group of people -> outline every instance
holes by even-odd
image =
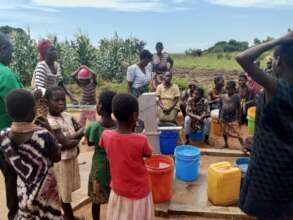
[[[127,77],[129,93],[102,92],[96,102],[95,90],[96,86],[95,73],[84,65],[71,75],[82,89],[82,105],[96,105],[95,113],[100,114],[100,119],[96,121],[93,112],[83,111],[82,126],[66,111],[66,94],[75,103],[75,99],[62,82],[61,69],[57,62],[56,49],[49,41],[44,41],[39,44],[40,60],[33,75],[32,92],[25,90],[15,75],[8,66],[11,60],[12,46],[5,36],[0,35],[0,129],[0,167],[5,179],[7,202],[9,220],[54,219],[76,220],[83,217],[75,217],[71,206],[72,192],[80,187],[80,179],[78,161],[80,139],[85,136],[89,145],[95,147],[89,179],[88,192],[92,202],[92,211],[93,219],[99,219],[101,204],[108,202],[107,219],[124,220],[153,219],[154,211],[151,191],[147,172],[143,159],[152,155],[152,149],[145,135],[134,133],[139,113],[138,97],[146,91],[151,81],[158,98],[158,115],[160,123],[175,122],[180,108],[185,117],[185,132],[204,130],[208,142],[210,111],[218,109],[226,146],[228,146],[228,136],[236,137],[242,142],[238,129],[240,124],[244,122],[247,108],[257,104],[256,129],[249,167],[244,181],[242,185],[239,206],[245,212],[260,219],[293,219],[293,141],[292,137],[293,125],[292,111],[293,107],[293,31],[285,36],[249,49],[238,55],[236,59],[247,74],[240,74],[238,81],[238,88],[235,81],[225,82],[223,76],[215,77],[215,86],[208,94],[208,99],[204,95],[204,90],[197,85],[195,81],[191,81],[181,96],[178,86],[172,83],[172,71],[173,62],[167,54],[162,53],[163,44],[157,43],[157,58],[145,49],[140,55],[140,62],[129,67],[127,73]],[[260,55],[277,46],[271,62],[273,74],[267,74],[255,62]],[[264,88],[255,100],[257,87]],[[84,126],[87,119],[94,120],[88,126]]]

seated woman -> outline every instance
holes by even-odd
[[[204,98],[204,90],[201,88],[197,88],[193,94],[193,96],[188,99],[187,110],[186,108],[187,115],[185,118],[184,128],[185,128],[186,141],[185,144],[189,144],[189,136],[192,130],[193,131],[195,132],[202,131],[204,134],[205,139],[204,140],[206,144],[209,144],[208,140],[209,140],[210,121],[209,116],[210,116],[209,107],[208,101]]]
[[[163,77],[163,83],[158,86],[156,92],[158,99],[158,111],[159,123],[162,124],[166,124],[170,123],[173,124],[177,124],[176,121],[177,115],[180,109],[179,106],[180,91],[177,85],[172,83],[172,75],[170,72],[166,72]]]

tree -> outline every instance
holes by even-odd
[[[254,40],[254,45],[258,45],[262,43],[260,39],[256,38]]]
[[[199,57],[202,56],[203,51],[200,49],[191,49],[191,48],[185,51],[185,53],[186,55],[197,56]]]

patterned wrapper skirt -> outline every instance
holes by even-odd
[[[118,195],[112,190],[110,194],[110,195],[107,212],[107,220],[115,220],[119,219],[120,220],[153,220],[154,218],[154,208],[152,196],[151,192],[148,196],[144,198],[136,200],[129,199]]]

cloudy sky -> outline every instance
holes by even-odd
[[[263,39],[269,35],[276,37],[285,33],[288,28],[293,28],[293,0],[0,0],[0,25],[8,25],[25,28],[29,27],[34,38],[44,37],[49,33],[55,33],[62,39],[70,39],[80,30],[89,35],[95,45],[102,37],[111,37],[115,31],[121,37],[137,37],[146,41],[148,48],[152,49],[157,41],[163,41],[168,52],[181,52],[189,48],[207,48],[217,41],[233,39],[252,41],[256,37]]]

